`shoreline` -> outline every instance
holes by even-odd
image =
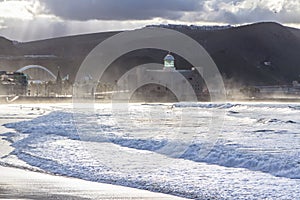
[[[58,103],[65,104],[73,104],[73,98],[71,97],[20,97],[10,102],[7,101],[5,97],[0,97],[0,104],[6,105],[23,104],[44,104],[49,103],[60,104]],[[237,102],[244,103],[250,103],[254,102],[254,103],[258,102],[267,103],[269,102],[272,103],[276,102],[281,103],[300,103],[300,97],[296,97],[292,96],[294,97],[287,97],[257,98],[233,98],[227,97],[229,98],[225,99],[225,103],[228,102],[228,103],[232,102],[233,103]],[[130,101],[130,103],[178,103],[175,101],[162,101],[164,102],[151,100],[152,101]],[[97,103],[101,103],[105,104],[108,103],[112,103],[112,99],[96,99],[92,102]],[[199,103],[218,103],[218,101],[210,102],[212,101],[196,101]],[[88,99],[86,100],[91,102],[92,99]],[[84,98],[83,101],[81,102],[84,102]],[[126,102],[128,101],[123,101]]]
[[[266,153],[255,155],[257,150],[262,150],[260,144],[265,145],[264,141],[269,142],[269,136],[257,138],[257,134],[262,134],[272,129],[280,126],[290,131],[289,125],[299,129],[299,104],[257,104],[253,103],[245,104],[241,103],[215,104],[191,104],[192,108],[186,108],[184,103],[170,112],[170,105],[154,104],[156,108],[171,113],[178,110],[191,112],[191,117],[198,109],[192,109],[193,105],[197,105],[205,111],[212,108],[214,110],[225,109],[229,120],[227,132],[233,129],[235,133],[249,130],[249,126],[258,125],[252,132],[257,133],[250,137],[245,141],[233,138],[228,144],[229,148],[219,145],[214,148],[220,150],[216,157],[222,154],[222,158],[215,164],[209,159],[202,163],[190,157],[202,143],[196,144],[194,150],[178,159],[157,155],[152,156],[153,148],[152,140],[137,143],[131,139],[124,147],[120,147],[123,143],[116,142],[99,144],[89,140],[83,144],[73,139],[72,134],[77,132],[69,129],[72,105],[68,104],[60,104],[0,105],[0,123],[8,123],[21,120],[25,122],[8,125],[0,130],[11,133],[2,135],[7,146],[12,145],[17,151],[0,160],[12,164],[7,168],[0,168],[0,176],[2,180],[0,184],[0,198],[33,199],[164,199],[158,195],[173,194],[169,199],[176,199],[176,196],[203,199],[209,198],[214,199],[222,198],[229,199],[242,197],[251,199],[257,197],[263,198],[267,196],[274,198],[283,197],[287,199],[295,198],[298,194],[299,188],[293,186],[298,184],[297,176],[294,172],[297,168],[297,155],[283,154],[285,157],[271,155],[268,151],[273,151],[276,147],[266,145]],[[105,122],[109,113],[105,108],[110,108],[110,105],[101,104],[95,107]],[[289,159],[294,158],[290,168],[283,175],[279,169],[285,167],[285,159]],[[285,150],[292,149],[293,145],[297,145],[296,140],[292,141],[284,133],[284,138],[291,142],[281,148]],[[77,148],[82,145],[89,145],[95,151],[85,154],[84,148]],[[151,196],[143,197],[145,190],[161,193]],[[223,160],[233,160],[236,164],[224,167]],[[133,105],[134,108],[151,109],[153,106],[143,105]],[[236,122],[251,124],[235,130]],[[244,162],[250,160],[262,167],[258,169]],[[99,182],[105,186],[98,185],[96,190],[92,190],[90,184]],[[10,150],[1,145],[0,152],[8,154]],[[246,146],[250,149],[241,154],[237,150]],[[113,187],[118,184],[127,192],[119,194],[120,189]],[[137,196],[132,195],[131,188],[144,189],[138,190]],[[159,170],[147,170],[148,162]],[[38,174],[29,173],[36,170],[30,166],[39,166]],[[137,144],[147,151],[129,147]],[[17,157],[29,163],[28,169],[25,162],[19,164]],[[163,159],[167,161],[167,166],[163,163],[154,161]],[[208,116],[206,112],[200,112],[202,117]],[[139,120],[143,113],[134,116]],[[56,177],[60,177],[59,181],[51,182]],[[155,115],[163,120],[165,115]],[[22,167],[21,171],[11,167]],[[38,180],[32,180],[33,176],[38,176]],[[40,117],[48,113],[53,113],[48,116]],[[251,141],[259,144],[252,146]],[[270,122],[270,128],[264,122]],[[253,117],[254,120],[248,121],[249,117]],[[232,144],[237,145],[232,151]],[[69,130],[71,134],[64,137]],[[46,138],[39,141],[40,136]],[[35,119],[30,122],[25,121],[30,119]],[[240,191],[235,194],[230,191]],[[272,160],[265,160],[266,156]],[[98,156],[92,157],[95,152]],[[75,155],[72,159],[69,155]],[[223,134],[224,138],[229,135]],[[282,133],[280,128],[278,134]],[[41,168],[47,172],[40,171]],[[78,188],[77,184],[83,186]],[[273,113],[269,113],[270,108]],[[286,115],[285,110],[289,110]],[[96,130],[92,128],[86,130]],[[29,138],[25,137],[29,133]],[[18,173],[22,173],[21,177]]]
[[[86,199],[92,199],[111,200],[115,199],[130,200],[135,199],[146,200],[152,199],[181,200],[186,199],[161,193],[156,193],[144,190],[114,185],[100,183],[87,181],[70,177],[58,176],[47,174],[9,167],[0,166],[0,199],[48,199],[50,200],[54,199],[58,200],[73,199],[77,200]]]
[[[41,169],[31,166],[14,156],[9,155],[15,149],[10,146],[10,142],[5,140],[5,136],[3,134],[15,131],[2,126],[7,123],[13,123],[19,121],[29,120],[43,115],[49,112],[49,108],[43,107],[39,110],[35,109],[34,111],[35,115],[30,117],[25,117],[13,116],[13,113],[22,112],[32,112],[31,107],[33,108],[40,105],[33,104],[27,105],[21,109],[18,104],[0,104],[0,108],[10,109],[9,112],[0,118],[0,178],[0,199],[57,199],[61,200],[68,199],[74,199],[78,200],[85,199],[125,199],[148,199],[186,199],[166,194],[151,192],[146,190],[142,190],[134,188],[95,182],[49,173]],[[3,160],[8,156],[10,156],[9,160]],[[7,117],[11,115],[14,117]],[[12,109],[11,107],[16,107]]]

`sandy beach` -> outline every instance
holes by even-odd
[[[30,171],[25,169],[26,163],[9,154],[13,151],[14,148],[10,146],[10,143],[3,139],[6,137],[1,134],[14,131],[4,127],[3,124],[32,119],[43,115],[50,112],[52,108],[46,107],[37,104],[24,106],[18,105],[8,105],[2,104],[0,107],[1,111],[0,124],[0,164],[3,166],[0,166],[0,199],[71,199],[99,199],[103,200],[110,199],[172,199],[184,199],[179,197],[126,187],[112,185],[92,182],[79,179],[65,177]],[[9,166],[23,166],[23,169],[19,169],[14,167],[7,167]],[[55,105],[55,107],[59,107],[61,105]],[[66,103],[62,106],[66,107]]]
[[[177,197],[130,188],[106,184],[96,183],[73,178],[68,178],[60,176],[56,176],[7,167],[0,167],[0,199],[57,199],[61,200],[72,199],[97,199],[106,200],[110,199],[115,200],[120,199],[131,199],[146,199],[183,199]]]

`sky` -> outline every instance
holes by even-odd
[[[153,24],[219,25],[239,25],[265,21],[272,21],[293,27],[300,28],[300,0],[0,0],[0,35],[12,40],[16,40],[22,42],[62,36],[88,33],[121,30],[130,30]]]

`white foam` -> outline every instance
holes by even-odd
[[[184,103],[171,109],[165,105],[142,105],[134,104],[130,113],[130,117],[121,114],[115,119],[116,113],[112,113],[107,105],[97,105],[95,116],[83,114],[76,115],[81,121],[74,121],[74,113],[63,111],[56,111],[29,121],[7,124],[7,127],[15,129],[20,135],[6,134],[7,139],[12,139],[15,150],[12,155],[16,155],[29,164],[50,172],[89,180],[123,185],[178,195],[191,198],[198,197],[220,198],[229,199],[237,199],[241,197],[248,199],[278,198],[291,199],[298,197],[300,189],[300,170],[299,149],[300,135],[296,133],[299,128],[299,111],[284,104],[253,105],[249,104],[192,104]],[[211,141],[201,137],[207,130],[209,114],[210,109],[221,109],[226,111],[225,124],[223,131],[215,142],[208,156],[204,158],[199,156],[199,152],[205,143]],[[182,112],[187,112],[190,120],[182,124],[180,117]],[[181,154],[176,154],[176,150],[180,152],[185,148]],[[288,123],[289,119],[296,123]]]

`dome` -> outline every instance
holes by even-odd
[[[175,61],[175,59],[169,52],[169,54],[165,56],[164,60],[167,61]]]
[[[175,70],[175,58],[169,53],[165,56],[164,61],[164,69],[167,70]]]

